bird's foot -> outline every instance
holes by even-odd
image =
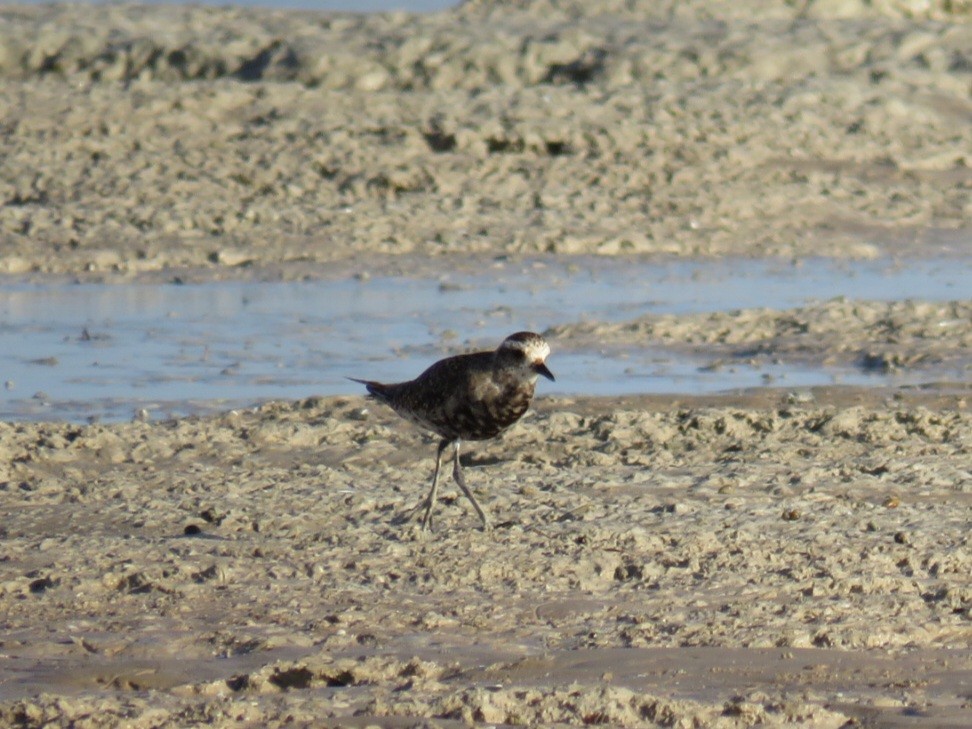
[[[419,504],[401,513],[392,519],[392,524],[397,526],[406,524],[414,520],[420,512],[424,512],[421,522],[421,527],[424,532],[431,527],[432,521],[432,517],[430,505],[428,499],[423,499]]]

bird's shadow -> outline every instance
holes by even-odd
[[[488,455],[466,455],[460,454],[460,461],[463,466],[476,467],[488,466],[506,462],[508,460],[498,456]]]

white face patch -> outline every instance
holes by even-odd
[[[506,367],[517,373],[517,378],[526,383],[535,383],[540,373],[537,368],[544,368],[544,376],[552,380],[553,376],[544,367],[546,358],[550,353],[550,347],[541,335],[530,332],[520,332],[505,339],[497,351],[505,363]]]
[[[539,335],[530,333],[518,335],[508,338],[500,345],[500,349],[515,350],[523,352],[525,362],[530,365],[544,362],[547,357],[550,353],[550,348],[546,341]]]

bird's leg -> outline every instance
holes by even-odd
[[[450,439],[443,439],[438,446],[436,457],[436,462],[432,484],[430,491],[425,500],[419,504],[419,509],[424,503],[425,511],[422,521],[421,531],[427,531],[431,525],[432,513],[437,497],[438,481],[443,451],[450,444]]]
[[[464,481],[464,477],[460,463],[459,453],[461,440],[456,439],[455,444],[454,459],[453,476],[460,489],[471,502],[482,522],[484,531],[489,531],[492,527],[489,519]]]

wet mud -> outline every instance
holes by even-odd
[[[619,726],[968,726],[972,667],[972,417],[969,413],[970,294],[960,288],[887,298],[848,291],[843,298],[675,311],[637,309],[538,324],[554,345],[549,365],[584,350],[608,361],[623,348],[659,345],[727,367],[844,367],[930,376],[876,387],[769,387],[728,393],[598,397],[542,391],[531,414],[500,439],[463,450],[467,481],[499,527],[485,534],[459,493],[445,486],[430,535],[395,519],[425,496],[436,443],[360,395],[299,398],[193,417],[102,423],[0,421],[0,724],[27,727],[614,725]],[[813,255],[848,261],[950,257],[967,263],[970,223],[969,11],[958,2],[661,4],[538,2],[476,2],[439,14],[362,16],[230,9],[42,6],[0,8],[0,269],[10,287],[32,282],[142,284],[334,278],[438,277],[502,261],[599,255],[625,261],[771,256],[794,264]],[[443,326],[375,352],[386,363],[400,351],[427,362],[493,336],[490,331],[447,332]],[[497,327],[526,316],[506,311]]]

